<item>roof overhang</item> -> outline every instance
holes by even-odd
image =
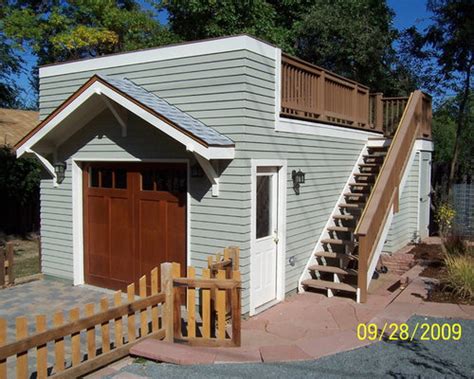
[[[82,86],[33,130],[17,143],[15,147],[18,157],[34,150],[35,145],[42,141],[48,140],[53,146],[57,146],[64,140],[72,134],[66,130],[62,130],[61,126],[65,124],[75,124],[77,129],[77,124],[70,120],[80,119],[82,126],[96,116],[104,107],[105,101],[94,101],[98,97],[103,97],[114,102],[147,122],[186,147],[188,151],[199,155],[207,160],[218,159],[233,159],[235,155],[235,145],[221,146],[213,146],[200,139],[170,120],[114,87],[95,75]],[[80,109],[85,103],[90,108],[85,111]],[[76,117],[78,112],[81,117]]]

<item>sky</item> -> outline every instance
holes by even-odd
[[[426,9],[426,0],[388,0],[388,5],[395,11],[394,23],[394,27],[400,30],[407,28],[414,25],[421,30],[428,25],[430,15]],[[22,91],[22,96],[27,103],[34,101],[34,91],[29,82],[28,78],[36,62],[34,55],[24,53],[25,65],[25,70],[18,78],[18,82]],[[166,14],[161,13],[158,17],[162,23],[166,23]],[[146,8],[150,7],[147,2],[143,0],[138,1]]]

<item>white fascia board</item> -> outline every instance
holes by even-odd
[[[82,104],[91,96],[95,93],[96,89],[96,84],[100,83],[95,83],[88,88],[77,97],[60,112],[54,117],[50,121],[28,140],[24,144],[18,148],[17,153],[18,158],[22,155],[44,137],[74,111]]]
[[[248,36],[237,36],[226,38],[181,44],[172,46],[167,46],[151,49],[132,52],[124,53],[78,61],[41,67],[39,69],[39,77],[42,78],[62,75],[79,72],[101,70],[107,68],[161,61],[203,55],[242,50],[248,50],[272,59],[274,59],[276,48],[264,42]]]
[[[275,130],[278,132],[284,132],[298,134],[304,134],[318,136],[337,138],[357,140],[366,142],[370,137],[380,137],[382,134],[362,130],[352,129],[344,127],[314,122],[309,122],[300,120],[296,120],[279,117],[277,121]]]
[[[21,156],[22,154],[33,146],[45,136],[56,126],[81,105],[85,101],[94,94],[99,94],[112,100],[124,107],[169,136],[175,140],[186,146],[189,151],[194,151],[207,159],[233,159],[235,152],[234,147],[206,147],[180,131],[163,121],[110,88],[99,82],[95,82],[68,105],[45,126],[18,149],[17,156]]]

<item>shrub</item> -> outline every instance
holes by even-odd
[[[446,267],[446,274],[442,281],[445,287],[453,293],[461,298],[468,299],[474,299],[474,259],[472,255],[466,254],[467,255],[446,256],[444,260]]]
[[[453,233],[444,238],[442,242],[443,243],[446,250],[446,254],[450,256],[464,255],[468,253],[468,245],[466,241],[458,234]]]

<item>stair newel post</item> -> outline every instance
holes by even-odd
[[[174,342],[174,327],[173,323],[174,317],[173,312],[174,308],[173,279],[173,267],[172,263],[165,262],[160,265],[161,279],[161,291],[165,293],[165,303],[163,307],[163,325],[165,332],[165,341]]]
[[[359,251],[358,274],[358,288],[360,292],[359,297],[359,303],[365,303],[367,299],[367,284],[368,262],[368,253],[366,237],[365,235],[359,235]]]

